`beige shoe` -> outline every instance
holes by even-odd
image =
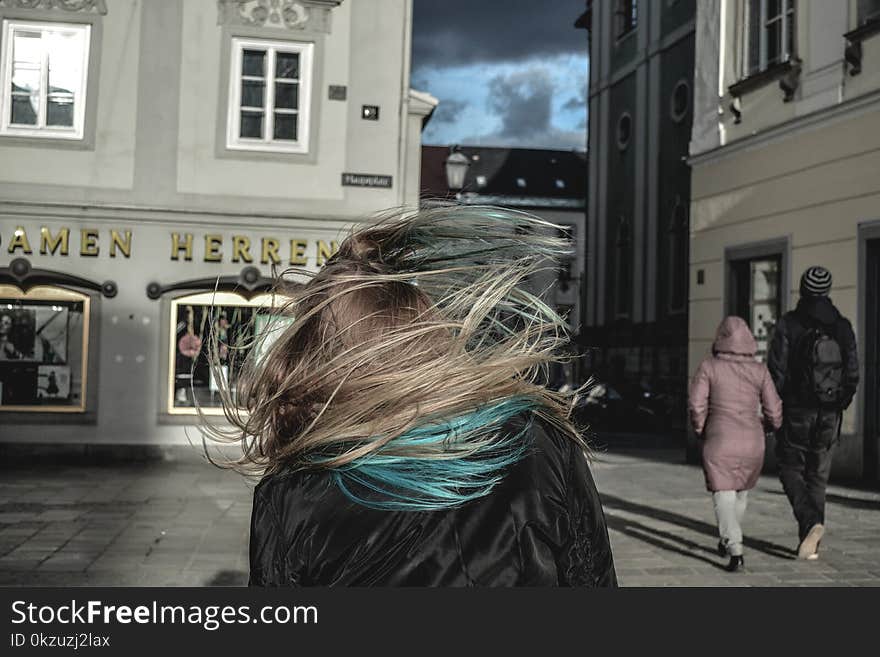
[[[798,549],[798,559],[813,560],[818,559],[818,547],[820,542],[824,535],[824,526],[818,523],[813,525],[806,536],[801,543]]]

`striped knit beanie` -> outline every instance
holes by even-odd
[[[800,283],[800,292],[801,296],[828,296],[832,283],[832,277],[830,271],[823,267],[819,266],[811,266],[803,273]]]

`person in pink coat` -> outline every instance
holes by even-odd
[[[689,388],[689,412],[692,429],[703,442],[702,460],[707,489],[711,492],[720,534],[719,553],[731,555],[727,570],[734,572],[744,569],[741,525],[747,504],[747,492],[756,485],[763,465],[765,446],[764,428],[779,429],[782,421],[782,405],[767,367],[756,359],[757,344],[746,322],[739,317],[729,316],[723,320],[718,329],[711,353],[700,364]]]

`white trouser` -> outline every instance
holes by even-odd
[[[726,490],[713,492],[713,503],[718,525],[720,538],[722,542],[731,556],[740,556],[744,553],[742,543],[743,539],[741,525],[747,504],[747,491]]]

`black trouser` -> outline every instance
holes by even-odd
[[[841,413],[835,410],[817,409],[785,408],[782,428],[777,435],[776,453],[779,475],[799,526],[799,537],[802,541],[814,524],[824,524],[825,493],[832,462],[833,449],[839,436]]]

